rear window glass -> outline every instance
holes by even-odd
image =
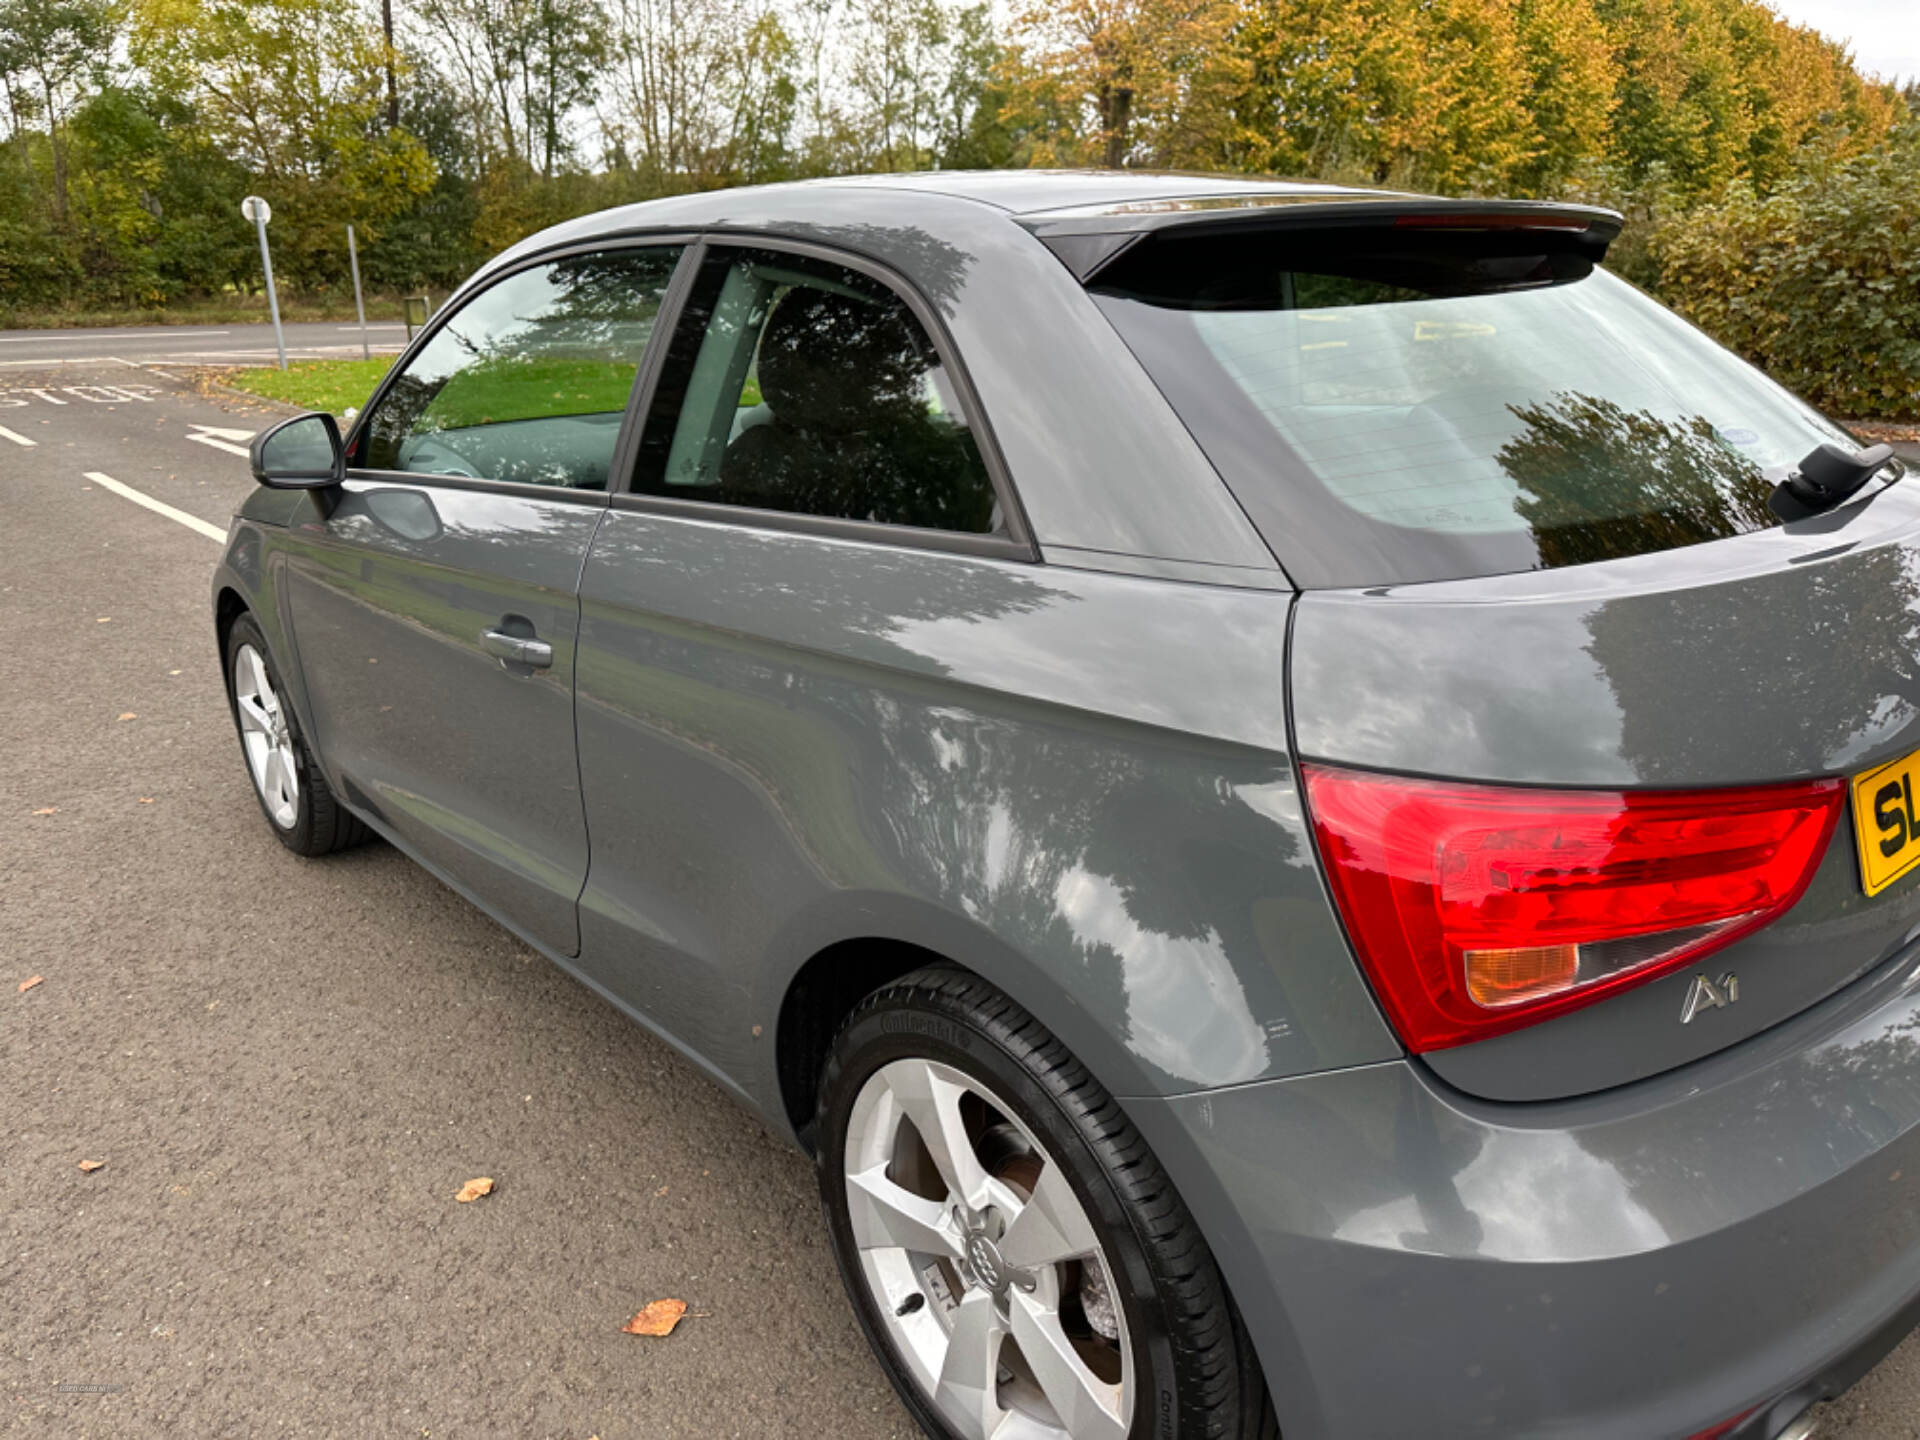
[[[1773,525],[1764,470],[1797,461],[1822,442],[1852,443],[1841,429],[1562,240],[1524,233],[1328,234],[1149,241],[1096,279],[1094,296],[1198,439],[1296,580],[1310,587],[1400,583],[1576,564],[1699,543]]]

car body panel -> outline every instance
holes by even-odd
[[[575,904],[587,867],[587,841],[574,744],[572,688],[579,572],[604,507],[602,496],[539,498],[480,489],[352,479],[326,519],[311,509],[286,534],[286,586],[313,734],[340,795],[442,871],[490,900],[490,908],[561,956],[578,950]],[[481,648],[480,636],[516,616],[554,649],[551,668],[517,675]]]
[[[1345,952],[1307,849],[1280,701],[1288,595],[1144,580],[614,509],[595,541],[583,581],[577,729],[594,859],[582,901],[582,967],[724,1071],[743,1078],[757,1061],[751,1027],[776,1009],[790,972],[828,943],[861,938],[908,938],[942,955],[981,954],[999,982],[1084,1054],[1101,1053],[1113,1089],[1164,1094],[1398,1054]]]
[[[1262,1356],[1287,1440],[1404,1434],[1617,1437],[1685,1437],[1792,1390],[1899,1315],[1920,1288],[1920,970],[1911,947],[1896,962],[1759,1041],[1644,1084],[1557,1106],[1490,1106],[1447,1091],[1413,1062],[1397,1062],[1126,1107],[1177,1181],[1230,1276]]]
[[[1485,579],[1303,595],[1296,615],[1291,692],[1298,747],[1306,758],[1456,779],[1570,786],[1700,788],[1858,772],[1920,746],[1920,490],[1895,484],[1863,503],[1776,529],[1630,559]],[[1808,891],[1786,916],[1696,965],[1545,1023],[1427,1056],[1434,1070],[1465,1090],[1494,1099],[1542,1100],[1630,1083],[1763,1031],[1884,961],[1920,924],[1920,877],[1910,876],[1870,899],[1862,892],[1851,815],[1845,816]],[[1738,975],[1738,1003],[1681,1023],[1695,975]]]

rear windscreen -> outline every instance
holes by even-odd
[[[1124,255],[1093,282],[1095,299],[1166,394],[1297,582],[1310,588],[1414,582],[1577,564],[1694,544],[1773,525],[1763,469],[1794,463],[1824,441],[1853,446],[1843,431],[1554,234],[1374,230],[1151,240]]]

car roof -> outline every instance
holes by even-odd
[[[1300,181],[1171,172],[1007,170],[1003,171],[930,171],[834,177],[681,194],[607,209],[556,226],[574,240],[615,233],[671,216],[672,224],[696,227],[722,221],[738,212],[744,202],[774,206],[832,193],[834,211],[843,218],[858,215],[860,193],[874,194],[877,209],[882,198],[918,194],[974,202],[1014,217],[1043,216],[1058,209],[1080,211],[1145,203],[1242,197],[1254,202],[1330,202],[1379,197],[1380,191]]]
[[[798,184],[906,190],[945,195],[989,204],[1015,215],[1034,215],[1054,210],[1230,196],[1308,200],[1320,196],[1329,200],[1380,193],[1351,186],[1277,178],[1167,171],[1033,169],[985,171],[935,171],[839,177]]]

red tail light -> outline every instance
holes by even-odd
[[[1415,1052],[1445,1048],[1527,1026],[1680,968],[1768,923],[1798,901],[1828,845],[1845,795],[1842,780],[1702,791],[1561,791],[1453,784],[1309,765],[1303,767],[1315,833],[1336,902],[1377,995],[1404,1042]]]

